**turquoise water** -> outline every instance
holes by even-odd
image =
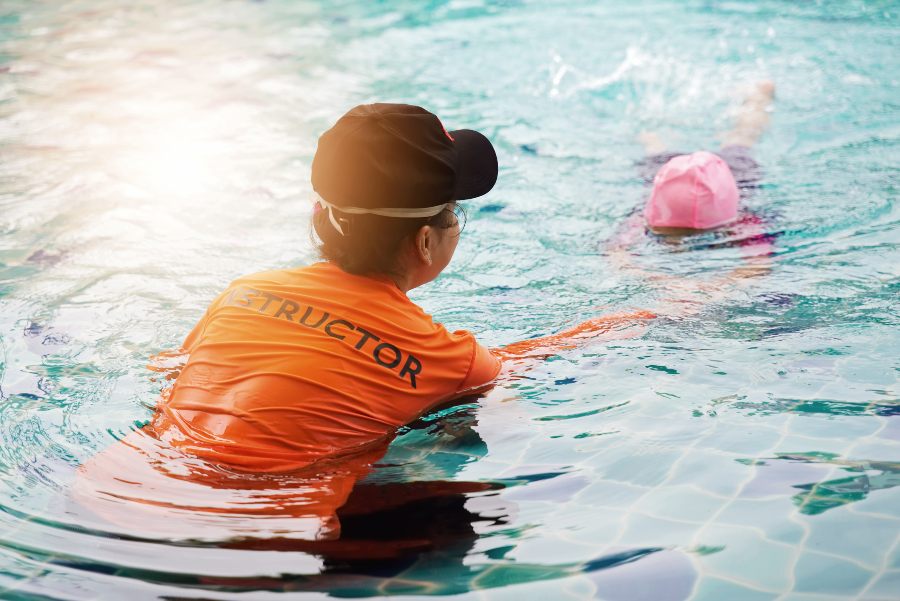
[[[894,599],[900,596],[900,341],[898,337],[900,140],[897,3],[885,1],[407,2],[43,2],[5,0],[0,8],[0,560],[0,599],[207,599],[450,594],[473,599],[744,600]],[[529,366],[480,400],[403,432],[369,482],[382,485],[448,480],[489,483],[494,489],[425,508],[445,533],[432,548],[388,565],[329,561],[320,553],[239,544],[229,539],[195,542],[157,536],[123,537],[82,522],[63,503],[78,465],[147,421],[163,381],[145,368],[151,354],[177,346],[216,293],[238,274],[310,262],[308,175],[317,136],[350,106],[376,100],[412,102],[431,108],[450,128],[472,127],[487,133],[498,150],[502,173],[494,192],[468,204],[468,223],[453,264],[439,280],[412,295],[447,326],[469,328],[493,346],[552,332],[599,313],[686,305],[697,309],[657,320],[637,337],[590,343]],[[765,171],[764,186],[747,202],[776,237],[772,271],[738,288],[694,293],[741,264],[741,249],[712,234],[669,243],[645,237],[632,249],[634,262],[663,280],[620,270],[604,245],[647,192],[636,176],[640,130],[656,130],[676,148],[715,148],[748,84],[766,76],[778,85],[771,126],[754,152]]]

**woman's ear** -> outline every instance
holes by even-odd
[[[432,264],[433,260],[431,251],[431,247],[433,243],[434,232],[432,226],[424,225],[416,232],[414,243],[416,257],[423,263],[429,266]]]

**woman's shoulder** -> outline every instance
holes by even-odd
[[[390,278],[352,274],[327,260],[300,267],[262,271],[240,277],[232,282],[229,288],[246,288],[271,291],[282,290],[290,294],[325,299],[356,314],[369,314],[376,321],[388,321],[406,327],[412,327],[421,333],[432,330],[439,330],[443,327],[434,322],[431,315],[402,292]]]
[[[303,266],[265,270],[244,275],[239,277],[231,282],[231,286],[251,286],[255,284],[291,285],[310,280],[331,280],[331,285],[338,285],[355,277],[342,271],[338,266],[326,261],[322,261]]]

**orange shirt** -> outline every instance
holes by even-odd
[[[411,422],[435,405],[488,386],[500,372],[501,361],[465,331],[449,332],[409,299],[390,280],[350,275],[327,261],[303,268],[265,272],[237,279],[210,307],[183,345],[189,356],[170,393],[162,399],[153,426],[165,440],[188,453],[242,470],[271,472],[297,469],[335,453],[365,449],[391,435],[398,426]]]

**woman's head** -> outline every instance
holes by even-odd
[[[398,272],[418,262],[430,269],[445,267],[456,245],[456,201],[480,196],[492,189],[497,177],[497,158],[490,141],[480,133],[470,130],[447,131],[435,115],[419,107],[399,104],[374,104],[355,107],[321,136],[312,167],[312,183],[317,196],[317,209],[313,217],[313,226],[318,238],[320,254],[350,273],[397,276]]]
[[[723,159],[712,153],[702,151],[687,155],[676,156],[667,162],[655,176],[652,191],[644,212],[648,225],[655,229],[682,229],[699,230],[715,228],[733,221],[736,217],[739,193],[735,179],[730,169]]]
[[[422,272],[422,277],[434,275],[414,284],[420,285],[434,278],[447,266],[456,248],[466,215],[457,203],[449,203],[439,212],[431,217],[413,218],[388,217],[372,214],[349,215],[333,207],[331,211],[316,203],[312,221],[317,240],[317,247],[321,257],[336,264],[346,272],[361,275],[379,274],[394,277],[405,275],[413,267]]]

